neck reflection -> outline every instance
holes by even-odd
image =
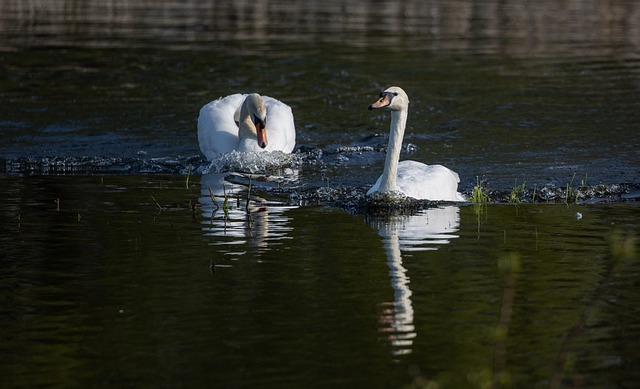
[[[402,252],[437,250],[441,245],[448,244],[451,239],[459,237],[454,234],[459,228],[459,206],[445,206],[425,210],[419,214],[411,216],[400,216],[382,221],[369,221],[373,226],[377,228],[382,239],[389,269],[390,282],[394,292],[394,300],[390,302],[383,302],[381,314],[379,318],[381,325],[380,330],[391,344],[394,355],[404,355],[412,352],[414,339],[418,336],[414,323],[414,310],[411,297],[413,293],[410,287],[410,278],[403,264]]]

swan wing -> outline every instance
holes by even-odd
[[[459,177],[457,173],[441,165],[427,165],[419,162],[408,160],[400,162],[398,165],[396,186],[398,191],[409,197],[422,200],[445,201],[466,201],[465,197],[457,191],[459,181]],[[382,174],[366,194],[369,195],[378,191],[382,180]]]
[[[212,160],[219,153],[231,152],[236,149],[238,142],[238,126],[235,120],[242,103],[247,95],[239,94],[234,94],[223,98],[218,99],[207,104],[201,108],[198,120],[198,139],[200,148],[202,152],[208,160]]]
[[[397,181],[398,190],[402,191],[407,196],[419,199],[450,201],[463,201],[467,200],[456,190],[458,189],[459,177],[457,173],[441,165],[427,165],[419,162],[408,160],[400,162],[398,166]]]
[[[274,98],[267,96],[263,96],[267,110],[267,129],[268,145],[265,151],[274,151],[278,150],[287,153],[291,153],[295,146],[296,131],[291,107]]]

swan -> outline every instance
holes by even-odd
[[[390,87],[380,94],[380,98],[369,106],[369,110],[387,108],[391,110],[390,135],[383,173],[366,194],[380,193],[399,192],[409,197],[424,200],[460,201],[466,201],[465,197],[457,191],[459,177],[457,173],[441,165],[428,165],[411,160],[399,161],[402,144],[408,113],[409,98],[402,88],[396,87]]]
[[[212,160],[220,153],[227,153],[235,150],[242,152],[281,151],[285,153],[291,153],[295,145],[295,126],[292,112],[289,106],[276,99],[254,93],[249,94],[234,94],[212,101],[201,108],[198,120],[198,138],[200,149],[208,160]]]

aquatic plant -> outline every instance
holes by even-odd
[[[215,208],[213,211],[214,214],[220,208],[216,199],[211,189],[212,188],[208,188],[210,196],[210,197],[212,201],[215,206]]]
[[[159,209],[161,212],[163,209],[164,208],[160,205],[152,193],[151,195],[150,195],[152,199]]]
[[[525,183],[524,181],[521,185],[517,185],[517,181],[518,180],[514,181],[514,186],[511,191],[509,197],[509,203],[519,203],[521,202],[521,198],[525,191]]]
[[[249,177],[249,182],[247,192],[245,208],[245,210],[249,215],[250,198],[252,186],[252,179],[250,175]],[[238,197],[238,208],[239,206],[239,201],[240,201]]]
[[[555,186],[551,183],[527,188],[525,183],[517,184],[510,188],[493,190],[488,190],[487,181],[476,176],[476,183],[472,190],[467,191],[468,201],[478,206],[496,203],[509,203],[512,190],[515,198],[517,193],[521,192],[519,198],[520,202],[549,203],[562,204],[568,202],[578,201],[601,202],[640,201],[640,185],[595,185],[579,188],[574,188],[567,198],[566,185]],[[365,193],[369,189],[361,186],[346,186],[334,184],[327,186],[324,178],[315,185],[289,185],[276,187],[260,186],[261,190],[267,192],[271,197],[283,202],[296,206],[321,205],[330,205],[344,208],[351,212],[366,212],[366,209],[376,209],[375,205],[367,204]],[[416,203],[416,206],[404,207],[408,209],[413,208],[415,209],[424,208],[423,204]],[[484,209],[478,209],[479,213],[484,212]]]
[[[223,203],[222,207],[225,219],[228,219],[229,217],[229,212],[228,197],[226,193],[226,188],[224,184],[223,185],[223,197],[224,195]]]
[[[484,181],[480,182],[479,177],[476,177],[477,182],[473,189],[471,198],[472,202],[477,204],[480,203],[485,203],[490,201],[488,194],[487,194],[483,188],[485,183]]]
[[[586,188],[587,186],[587,173],[585,173],[585,177],[581,180],[581,188]]]
[[[573,188],[573,182],[575,178],[575,172],[569,184],[568,182],[565,193],[565,204],[569,204],[571,200],[573,203],[577,203],[579,196],[579,191]]]
[[[189,188],[189,183],[191,170],[191,166],[189,166],[186,174],[185,181],[185,186],[188,191]]]

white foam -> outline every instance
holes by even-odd
[[[208,165],[202,166],[198,169],[199,173],[204,174],[218,173],[223,172],[232,171],[256,174],[261,173],[277,173],[287,169],[294,170],[302,164],[302,160],[298,155],[284,153],[280,151],[266,152],[243,152],[233,151],[231,152],[218,154]]]

